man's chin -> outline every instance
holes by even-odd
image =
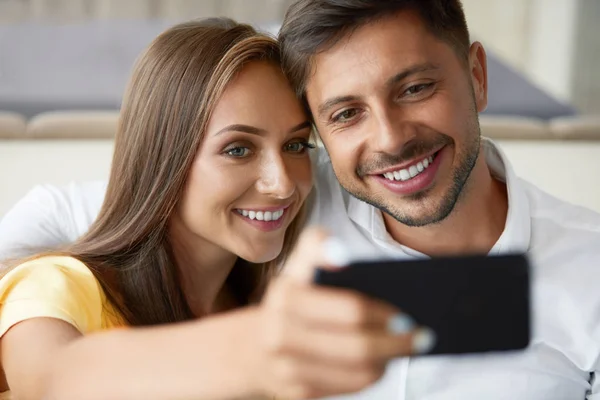
[[[414,215],[393,213],[395,214],[388,213],[388,215],[396,221],[406,226],[415,228],[435,225],[440,223],[448,217],[448,215],[424,215],[420,214]]]
[[[349,192],[354,196],[363,201],[379,209],[396,221],[404,225],[411,227],[423,227],[438,224],[444,221],[452,212],[459,196],[449,188],[445,194],[440,194],[440,190],[435,190],[435,187],[431,187],[426,190],[403,197],[390,199],[388,194],[377,196],[378,198],[367,196],[363,193],[357,193]]]
[[[455,207],[456,201],[450,198],[445,198],[437,201],[431,198],[432,196],[422,192],[422,196],[419,198],[404,199],[401,205],[392,205],[388,207],[378,207],[396,221],[408,227],[423,227],[435,225],[441,223],[449,217]]]

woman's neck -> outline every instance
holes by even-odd
[[[232,308],[235,304],[233,295],[228,289],[225,283],[238,258],[236,255],[197,236],[185,228],[181,221],[175,220],[170,225],[170,239],[176,263],[178,267],[179,278],[185,298],[194,316],[198,317]]]

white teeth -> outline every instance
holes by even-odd
[[[276,211],[256,211],[244,210],[238,209],[237,212],[242,215],[252,220],[267,221],[274,221],[278,220],[282,217],[284,213],[283,209]]]
[[[419,172],[416,166],[412,165],[414,166],[410,166],[409,171],[410,176],[411,178],[415,177],[418,173]]]
[[[431,165],[433,161],[433,155],[415,164],[406,169],[403,169],[385,173],[383,175],[385,178],[394,181],[405,181],[413,178],[421,173]]]

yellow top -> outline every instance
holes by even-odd
[[[25,320],[41,317],[49,317],[62,320],[72,325],[83,334],[94,332],[124,325],[122,318],[116,313],[108,301],[99,283],[89,269],[82,263],[73,257],[43,257],[22,264],[12,270],[0,280],[0,337],[4,335],[6,331],[16,324]]]
[[[13,326],[31,318],[48,317],[62,320],[72,325],[83,334],[124,326],[124,322],[108,301],[99,283],[89,269],[82,263],[73,257],[44,257],[21,264],[0,279],[0,338]],[[0,400],[11,400],[10,391],[0,393]]]
[[[10,328],[18,323],[32,318],[45,317],[57,318],[71,324],[83,334],[125,326],[124,322],[108,301],[99,283],[86,265],[72,257],[44,257],[21,264],[0,279],[0,337],[4,335]],[[0,400],[11,400],[10,391],[0,393]]]

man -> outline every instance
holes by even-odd
[[[346,399],[483,399],[600,399],[600,385],[594,378],[600,367],[600,293],[595,289],[600,273],[596,265],[600,255],[600,215],[561,202],[516,177],[507,159],[491,141],[479,137],[478,112],[484,110],[487,100],[486,56],[481,43],[471,43],[459,0],[299,0],[289,9],[280,35],[286,72],[312,114],[314,123],[329,154],[319,154],[317,164],[316,199],[310,221],[324,226],[351,245],[352,256],[410,258],[443,254],[528,252],[534,266],[533,302],[534,320],[532,344],[524,353],[459,357],[419,357],[391,362],[385,376],[376,385]],[[91,205],[102,191],[97,184],[78,200]],[[64,199],[56,213],[72,216],[73,201]],[[75,230],[63,230],[62,241],[75,240]],[[91,222],[88,215],[80,212],[77,220]]]
[[[390,367],[386,378],[357,399],[600,399],[600,383],[594,381],[600,366],[600,294],[595,287],[600,275],[600,215],[561,202],[516,177],[507,159],[491,141],[480,138],[478,115],[487,105],[487,79],[486,56],[481,43],[471,43],[460,0],[298,0],[289,8],[280,33],[285,71],[309,110],[328,154],[321,157],[317,169],[317,191],[319,200],[311,221],[325,225],[349,244],[357,256],[383,255],[404,258],[466,253],[487,253],[492,255],[512,251],[527,251],[534,266],[533,301],[533,340],[528,350],[520,354],[406,359]]]

